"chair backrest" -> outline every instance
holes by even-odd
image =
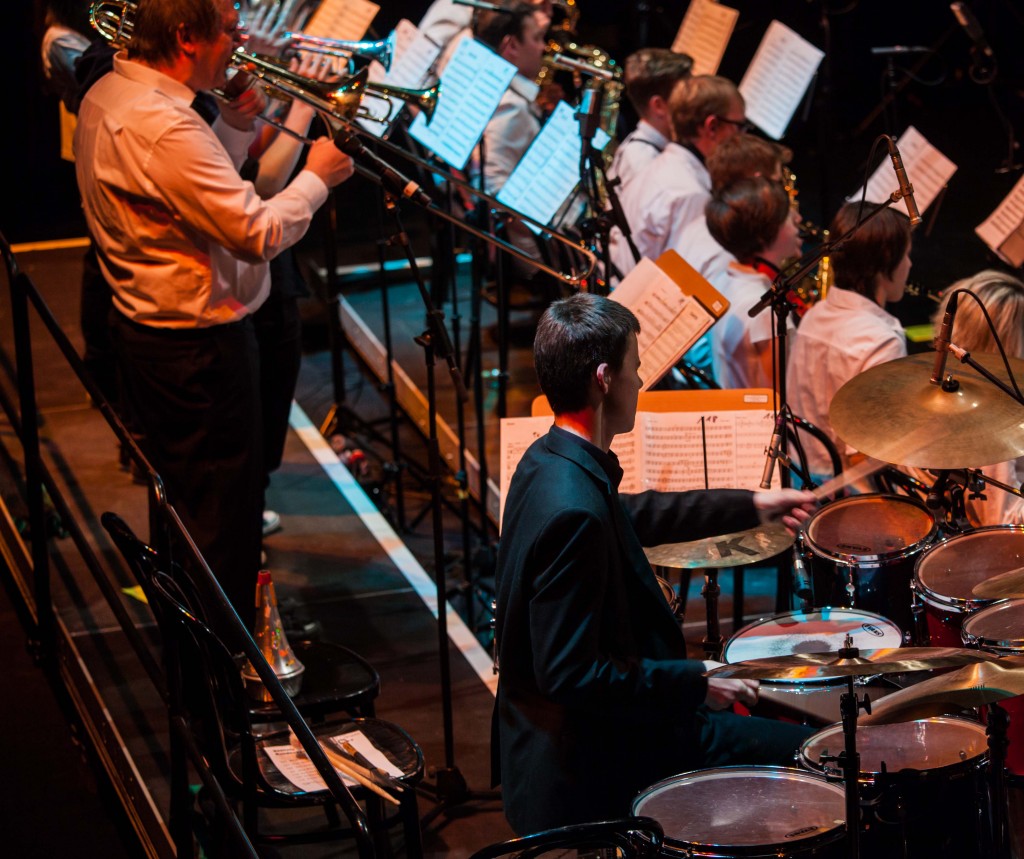
[[[664,836],[662,827],[655,819],[644,817],[629,817],[619,819],[566,826],[492,845],[474,853],[469,859],[497,859],[504,856],[514,855],[520,859],[531,859],[556,850],[585,850],[616,849],[623,859],[646,859],[657,856],[660,852]]]

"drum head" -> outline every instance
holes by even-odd
[[[977,599],[972,593],[974,587],[989,578],[1024,565],[1024,526],[999,526],[980,529],[945,540],[928,549],[918,561],[915,576],[915,586],[926,602],[943,607],[953,607],[966,611],[991,604],[991,600]]]
[[[913,553],[934,536],[936,526],[932,516],[923,506],[908,498],[892,495],[861,495],[832,502],[821,509],[808,521],[805,531],[806,542],[815,554],[837,560],[855,560],[859,563],[897,559]]]
[[[1024,599],[1014,599],[999,602],[968,616],[963,623],[963,637],[965,642],[983,649],[1004,653],[1024,653]]]
[[[666,844],[685,849],[693,847],[700,856],[703,848],[731,849],[738,855],[755,855],[753,847],[776,848],[783,845],[786,851],[809,848],[817,841],[827,842],[842,836],[845,817],[845,793],[841,786],[832,784],[815,774],[779,767],[725,767],[686,773],[658,783],[637,797],[633,804],[633,814],[655,818],[664,828]],[[763,856],[775,852],[770,849]]]
[[[953,717],[937,717],[904,723],[858,726],[856,738],[862,776],[872,780],[884,771],[893,774],[906,769],[930,771],[969,765],[987,752],[986,728],[982,725]],[[800,751],[801,763],[812,771],[840,775],[838,762],[821,763],[822,754],[837,755],[845,748],[842,724],[835,724],[816,733],[806,740]]]
[[[792,611],[753,622],[736,633],[728,642],[723,653],[724,662],[732,664],[754,659],[809,653],[836,651],[843,646],[847,634],[852,637],[854,646],[866,650],[897,648],[902,645],[902,633],[897,625],[880,615],[865,610],[828,607],[807,612]],[[799,680],[787,679],[786,684],[833,682],[829,679]]]

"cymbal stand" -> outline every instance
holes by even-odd
[[[720,661],[723,649],[723,637],[721,636],[718,609],[718,601],[721,591],[718,581],[718,568],[705,568],[704,575],[705,582],[701,592],[705,600],[706,612],[706,634],[702,642],[706,659]]]
[[[989,761],[989,830],[991,841],[991,856],[995,859],[1010,859],[1007,782],[1005,768],[1006,758],[1006,751],[1008,747],[1007,730],[1009,719],[1007,712],[998,703],[988,704],[986,733],[988,737]]]

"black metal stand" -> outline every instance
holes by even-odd
[[[987,729],[989,756],[989,835],[991,839],[990,854],[994,859],[1010,859],[1010,850],[1007,781],[1005,767],[1007,750],[1009,743],[1007,737],[1009,718],[1005,710],[996,703],[988,704],[987,719]]]
[[[721,591],[718,581],[718,568],[707,568],[704,572],[705,583],[702,589],[702,595],[705,599],[706,617],[706,634],[702,643],[707,660],[720,661],[723,648],[723,638],[720,631],[720,625],[718,609],[718,601]]]

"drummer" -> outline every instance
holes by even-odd
[[[628,815],[633,796],[660,779],[689,769],[730,764],[789,764],[808,731],[801,726],[735,715],[727,708],[757,703],[757,682],[704,677],[705,664],[686,659],[686,644],[641,548],[742,530],[773,520],[796,530],[815,503],[812,494],[795,490],[617,494],[623,471],[610,447],[613,437],[633,428],[640,385],[636,317],[618,302],[582,292],[550,305],[540,321],[534,346],[537,378],[555,414],[554,427],[527,450],[513,477],[506,502],[497,565],[496,635],[500,668],[492,753],[509,823],[520,835],[563,825]]]

